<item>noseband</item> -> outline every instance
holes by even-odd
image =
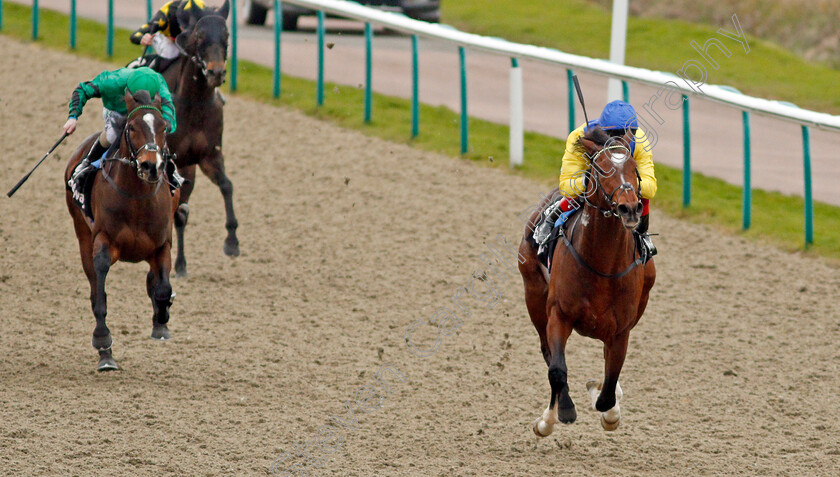
[[[633,169],[637,178],[637,186],[635,187],[628,182],[624,182],[614,189],[611,193],[607,194],[601,182],[600,177],[607,175],[607,172],[600,168],[596,162],[599,156],[606,151],[614,149],[623,149],[629,153],[626,147],[622,146],[610,146],[602,149],[594,156],[590,162],[590,169],[586,172],[586,177],[592,177],[598,190],[600,190],[603,197],[610,207],[608,208],[603,208],[589,201],[588,194],[584,194],[584,200],[586,204],[598,210],[606,217],[620,217],[616,211],[617,205],[617,200],[624,192],[633,192],[636,196],[637,200],[641,200],[641,178],[637,167]]]

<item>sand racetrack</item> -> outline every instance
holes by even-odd
[[[567,356],[571,391],[580,419],[539,441],[530,426],[547,403],[549,387],[537,337],[525,310],[520,276],[491,274],[500,299],[495,304],[461,293],[463,325],[426,358],[410,353],[405,342],[406,328],[421,319],[414,341],[427,348],[435,341],[425,322],[483,269],[481,257],[499,233],[516,245],[522,229],[517,215],[537,201],[543,186],[499,171],[374,139],[289,111],[230,97],[226,110],[225,150],[239,216],[242,256],[233,260],[222,255],[223,209],[219,191],[202,175],[197,182],[188,231],[189,278],[176,280],[170,343],[150,341],[152,307],[145,293],[146,265],[117,264],[108,275],[109,321],[120,371],[100,375],[90,339],[94,324],[61,179],[66,159],[83,137],[101,126],[98,100],[90,103],[77,131],[13,198],[0,200],[0,475],[267,476],[275,459],[309,443],[308,455],[287,458],[314,475],[366,476],[437,475],[840,475],[840,322],[838,269],[819,260],[785,253],[654,213],[653,230],[659,232],[658,278],[646,314],[634,332],[621,381],[625,392],[622,425],[614,434],[602,431],[597,414],[588,410],[584,381],[603,375],[600,343],[572,335]],[[0,141],[3,153],[0,182],[5,193],[57,139],[73,86],[108,66],[0,37]],[[378,369],[391,391],[368,401],[371,412],[343,404],[370,389]]]

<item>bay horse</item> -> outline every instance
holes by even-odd
[[[226,58],[229,35],[226,24],[229,8],[229,0],[217,9],[208,7],[202,10],[191,8],[187,10],[181,8],[177,13],[183,31],[176,39],[176,44],[183,53],[162,73],[171,92],[177,116],[178,127],[176,132],[168,136],[167,141],[176,157],[175,161],[179,171],[185,180],[181,188],[180,202],[175,215],[175,226],[178,240],[175,267],[177,276],[185,276],[187,272],[184,248],[184,233],[190,211],[188,203],[193,190],[197,164],[208,178],[219,187],[225,203],[227,236],[225,240],[223,250],[226,255],[234,257],[240,254],[238,239],[236,233],[238,225],[233,206],[233,184],[226,175],[222,147],[223,123],[223,103],[216,93],[216,88],[224,83],[226,72]]]
[[[546,199],[532,215],[519,249],[525,260],[518,265],[524,282],[526,304],[531,320],[539,335],[542,353],[548,368],[548,378],[551,389],[549,406],[532,426],[536,435],[542,437],[550,435],[556,422],[573,423],[577,416],[574,404],[569,394],[565,353],[567,340],[573,330],[584,336],[604,342],[605,376],[603,381],[588,381],[587,387],[594,409],[601,412],[601,423],[605,430],[615,430],[620,422],[619,402],[622,397],[619,376],[626,354],[630,331],[637,323],[645,310],[656,273],[654,263],[637,258],[633,229],[638,225],[641,215],[640,177],[637,173],[635,161],[627,146],[632,137],[630,132],[621,138],[612,138],[597,126],[578,140],[577,147],[585,152],[589,165],[584,177],[585,189],[582,208],[570,222],[567,232],[558,238],[549,274],[537,259],[537,247],[532,237],[532,228],[551,199]]]
[[[107,311],[105,281],[111,266],[118,261],[150,263],[145,287],[153,305],[153,324],[151,337],[160,340],[170,339],[168,324],[172,293],[169,277],[171,261],[172,226],[177,197],[173,197],[166,183],[165,165],[166,145],[165,133],[166,123],[160,111],[161,101],[159,94],[152,100],[147,91],[140,91],[133,96],[126,90],[125,99],[127,108],[126,125],[120,139],[118,151],[114,156],[103,160],[102,168],[95,176],[89,201],[93,216],[92,222],[74,202],[68,186],[66,194],[67,205],[74,224],[84,271],[89,281],[91,290],[90,299],[96,322],[92,342],[100,357],[97,371],[118,369],[111,350],[112,338],[106,323]],[[98,138],[97,133],[87,138],[69,159],[64,175],[66,183],[77,165]]]

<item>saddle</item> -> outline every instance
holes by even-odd
[[[553,218],[552,216],[546,216],[541,214],[540,219],[532,234],[532,239],[539,248],[537,256],[540,263],[550,272],[551,268],[551,263],[558,241],[561,237],[571,239],[570,234],[578,219],[572,220],[568,220],[571,216],[576,214],[582,207],[570,211],[561,213],[555,221],[547,238],[541,245],[535,236],[542,223]],[[635,247],[641,265],[646,264],[657,252],[648,234],[639,232],[635,230],[633,232]]]

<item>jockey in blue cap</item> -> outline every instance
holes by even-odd
[[[543,245],[550,234],[551,226],[560,217],[560,226],[569,213],[578,207],[578,201],[574,200],[585,190],[583,171],[589,170],[590,165],[584,151],[578,147],[578,140],[590,128],[599,126],[610,136],[621,137],[630,132],[632,139],[629,148],[636,162],[641,181],[641,195],[644,208],[640,224],[636,230],[642,237],[652,253],[657,253],[647,233],[649,225],[649,200],[655,196],[657,185],[652,158],[651,148],[642,129],[638,127],[636,112],[632,106],[624,101],[616,100],[606,105],[599,118],[581,125],[570,133],[566,141],[566,148],[563,156],[559,181],[559,192],[563,196],[558,207],[554,207],[551,214],[535,232],[534,237],[538,244]]]

